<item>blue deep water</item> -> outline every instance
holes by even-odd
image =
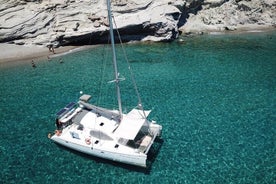
[[[111,61],[107,55],[108,48],[104,46],[89,49],[54,58],[49,61],[36,61],[37,68],[32,68],[31,61],[5,64],[0,64],[0,133],[1,137],[0,150],[0,183],[112,183],[116,184],[131,183],[169,183],[208,183],[212,184],[233,183],[246,183],[250,184],[259,183],[271,184],[276,182],[276,38],[276,32],[237,34],[227,35],[207,35],[191,37],[183,37],[183,42],[178,40],[171,43],[150,43],[126,44],[125,48],[134,73],[143,102],[147,109],[153,109],[149,119],[155,120],[163,126],[163,142],[156,153],[149,169],[142,169],[106,161],[74,152],[56,145],[47,138],[48,133],[55,129],[55,113],[68,103],[77,100],[81,91],[92,95],[92,102],[109,107],[116,105],[116,100],[113,92],[114,86],[106,82],[113,79],[112,64],[104,61]],[[131,96],[134,92],[128,82],[130,80],[125,65],[118,59],[121,75],[127,79],[121,83],[123,107],[124,112],[136,105],[137,100]],[[118,58],[122,57],[121,49],[118,48]]]

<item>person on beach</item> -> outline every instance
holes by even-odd
[[[36,68],[36,66],[33,60],[32,61],[31,63],[33,68]]]
[[[63,59],[60,58],[59,61],[62,65],[63,62]]]
[[[54,55],[55,53],[53,44],[49,44],[48,47],[50,52],[53,52]]]

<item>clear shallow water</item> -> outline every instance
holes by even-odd
[[[126,46],[128,57],[132,65],[144,104],[148,108],[154,108],[150,117],[163,125],[163,143],[150,169],[144,170],[123,165],[104,161],[70,151],[56,145],[48,140],[47,134],[54,130],[54,114],[61,108],[69,102],[77,99],[81,90],[94,96],[93,102],[111,107],[116,103],[116,99],[107,92],[113,92],[113,85],[105,83],[113,78],[112,65],[100,62],[105,56],[105,47],[100,47],[67,55],[62,57],[63,64],[59,63],[60,58],[56,58],[49,61],[36,62],[37,68],[32,68],[30,62],[18,65],[0,65],[0,90],[1,94],[0,109],[0,133],[1,137],[0,150],[1,183],[128,183],[274,183],[276,179],[276,149],[275,145],[276,115],[276,32],[242,35],[230,35],[204,36],[189,38],[184,38],[184,42],[163,43],[155,44],[135,44]],[[131,91],[129,84],[125,81],[121,83],[124,111],[136,104],[136,99],[124,92]],[[129,79],[124,66],[120,74]],[[101,86],[103,93],[99,92]]]

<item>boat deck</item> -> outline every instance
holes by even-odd
[[[72,122],[76,124],[80,124],[80,123],[83,118],[89,111],[85,109],[80,110],[72,119]]]

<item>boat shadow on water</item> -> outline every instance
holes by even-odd
[[[154,143],[148,153],[147,167],[141,167],[133,165],[131,165],[106,159],[94,156],[84,153],[71,149],[62,145],[56,143],[58,147],[67,151],[72,152],[72,153],[80,156],[90,160],[93,159],[96,163],[100,163],[112,165],[118,167],[132,171],[139,172],[146,174],[150,174],[152,166],[154,163],[164,142],[165,141],[161,138],[156,138],[155,142]]]

